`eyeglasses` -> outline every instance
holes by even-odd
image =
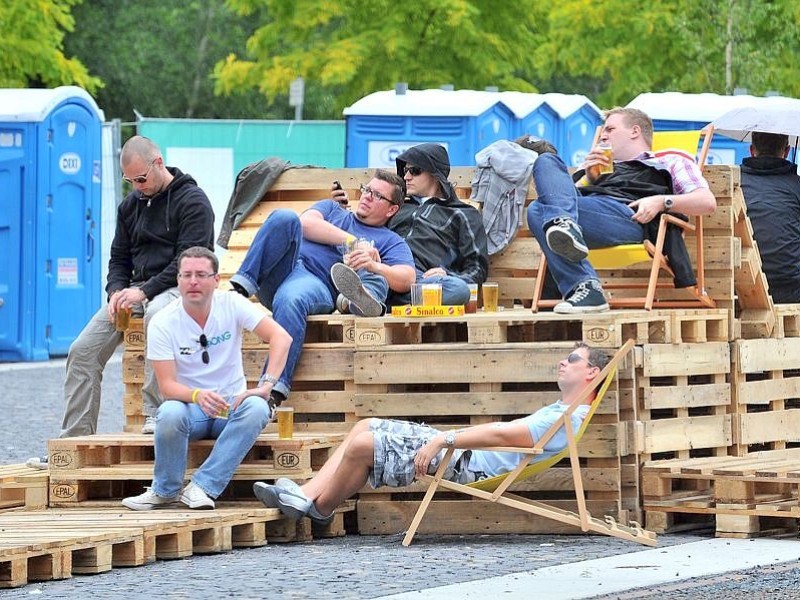
[[[567,357],[567,362],[571,364],[576,363],[584,359],[590,367],[595,368],[596,366],[590,361],[586,358],[575,352],[572,352]]]
[[[181,272],[177,274],[179,278],[189,280],[192,278],[202,281],[212,278],[218,274],[214,272]]]
[[[151,161],[147,170],[143,175],[136,176],[132,178],[126,177],[128,176],[123,176],[123,180],[131,184],[135,183],[139,184],[143,184],[147,182],[149,174],[157,159],[153,159],[155,160]]]
[[[205,365],[209,364],[210,359],[209,354],[207,349],[208,347],[208,340],[205,334],[201,334],[199,338],[199,342],[203,350],[202,355],[202,360]]]
[[[389,198],[378,192],[369,186],[361,185],[360,190],[362,195],[369,195],[378,200],[382,200],[388,203],[393,204],[395,203]]]
[[[410,166],[406,165],[404,170],[404,174],[410,174],[413,176],[417,176],[421,175],[424,171],[420,168],[415,166]]]

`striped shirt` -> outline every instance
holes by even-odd
[[[698,189],[708,189],[709,185],[703,176],[699,167],[694,161],[678,153],[666,153],[657,155],[647,150],[632,160],[639,160],[647,164],[664,167],[668,170],[673,182],[673,192],[678,195],[690,193]]]

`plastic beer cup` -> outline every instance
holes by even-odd
[[[129,328],[131,315],[131,307],[126,308],[120,307],[115,314],[115,327],[116,331],[123,332]]]
[[[292,439],[293,435],[293,417],[294,411],[293,407],[279,407],[276,409],[278,429],[278,435],[280,439]]]
[[[486,282],[482,285],[483,295],[483,306],[485,312],[498,312],[499,294],[499,284],[495,282]]]

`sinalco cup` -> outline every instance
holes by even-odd
[[[478,304],[478,284],[469,284],[470,296],[468,301],[465,307],[465,313],[476,313]]]
[[[499,284],[495,282],[486,282],[482,284],[483,302],[483,307],[485,312],[498,312],[499,294]]]
[[[292,439],[293,435],[293,417],[294,411],[293,407],[278,407],[276,410],[278,429],[278,435],[280,439]]]
[[[131,315],[131,308],[129,307],[127,308],[119,307],[115,314],[115,327],[116,331],[123,332],[129,328]]]

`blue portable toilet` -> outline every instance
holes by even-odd
[[[53,89],[0,89],[0,249],[5,257],[0,263],[0,361],[46,360],[50,357],[66,354],[71,343],[98,307],[100,294],[101,250],[99,235],[101,196],[101,129],[104,115],[90,95],[80,87],[66,86]]]
[[[470,166],[475,164],[474,157],[477,152],[497,140],[512,138],[514,117],[509,108],[500,102],[497,92],[431,89],[425,90],[407,90],[398,86],[398,90],[381,91],[369,94],[344,110],[346,125],[346,167],[377,167],[394,168],[396,156],[411,146],[425,142],[439,143],[447,148],[452,166]]]
[[[590,100],[586,96],[574,94],[548,93],[543,95],[545,100],[556,112],[560,119],[560,132],[555,143],[561,157],[568,166],[578,166],[582,164],[585,156],[591,148],[597,126],[601,125],[603,121],[600,109]]]
[[[632,100],[627,106],[641,110],[653,119],[654,131],[676,131],[701,129],[718,117],[735,108],[756,105],[765,99],[748,95],[722,95],[710,93],[695,94],[675,92],[643,93]],[[715,132],[709,151],[707,164],[725,164],[740,165],[743,158],[749,156],[749,143],[741,142]]]
[[[531,135],[548,140],[556,145],[560,129],[560,117],[552,107],[545,101],[545,97],[541,94],[512,91],[499,92],[500,101],[510,109],[515,117],[513,133],[510,139],[516,139],[524,135]]]

